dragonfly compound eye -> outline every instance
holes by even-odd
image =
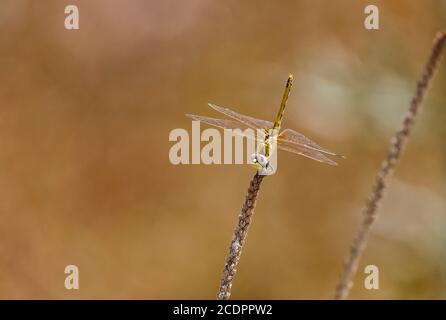
[[[266,156],[259,154],[257,158],[257,160],[261,166],[262,165],[264,167],[268,164],[268,160]]]

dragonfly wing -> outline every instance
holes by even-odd
[[[273,127],[273,123],[269,121],[258,119],[245,115],[240,114],[230,109],[224,107],[218,106],[214,104],[208,103],[209,106],[215,110],[228,116],[229,117],[241,122],[250,127],[256,130],[257,129],[270,129]]]
[[[281,143],[294,144],[306,148],[323,153],[344,158],[344,156],[338,154],[317,144],[317,143],[306,137],[306,136],[291,129],[285,129],[279,134],[278,141],[279,145]]]
[[[286,142],[281,144],[279,143],[276,148],[286,151],[301,155],[320,162],[330,165],[336,165],[338,164],[334,161],[330,159],[320,152],[315,150],[306,148],[292,143],[286,143]]]
[[[225,129],[229,129],[233,130],[233,133],[236,134],[253,139],[258,139],[256,136],[257,131],[242,123],[230,120],[224,119],[218,119],[209,117],[190,114],[185,115],[194,120],[198,121],[217,127]]]

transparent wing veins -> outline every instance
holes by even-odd
[[[307,157],[314,160],[330,165],[334,166],[338,163],[330,159],[323,154],[315,150],[304,148],[306,147],[299,147],[299,146],[286,143],[282,143],[277,145],[277,148],[286,151],[290,152]]]
[[[270,129],[273,127],[273,123],[269,121],[265,120],[258,119],[245,115],[240,114],[228,108],[223,107],[215,105],[215,104],[208,103],[208,106],[219,112],[224,114],[231,118],[243,123],[253,129]]]
[[[278,143],[287,143],[296,145],[316,151],[330,155],[337,156],[342,158],[346,158],[345,157],[319,145],[315,142],[308,138],[304,135],[291,129],[285,129],[279,134],[278,139]]]
[[[229,129],[233,130],[233,134],[240,135],[251,139],[260,140],[261,137],[258,138],[257,131],[243,123],[225,119],[218,119],[209,117],[190,114],[185,115],[194,120],[198,121],[217,127],[225,129]]]

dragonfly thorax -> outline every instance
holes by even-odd
[[[274,150],[273,145],[276,146],[277,142],[278,131],[273,129],[265,129],[262,136],[260,136],[259,150],[258,153],[262,154],[267,157],[267,158],[271,156],[272,151]]]

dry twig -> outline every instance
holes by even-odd
[[[421,103],[430,81],[436,71],[446,40],[446,32],[439,32],[435,38],[429,59],[420,80],[418,81],[414,97],[412,98],[409,109],[404,118],[401,129],[397,131],[391,140],[387,156],[383,162],[376,178],[372,193],[363,210],[363,219],[357,234],[351,246],[349,257],[344,266],[340,281],[337,285],[334,298],[337,299],[345,299],[353,285],[352,280],[357,270],[360,258],[365,249],[368,237],[372,226],[377,216],[377,209],[379,204],[382,199],[390,177],[397,164],[403,149],[407,142],[416,116],[420,108]]]
[[[233,237],[226,260],[219,290],[217,295],[217,299],[222,300],[226,300],[230,297],[233,278],[236,272],[236,268],[241,255],[242,249],[245,243],[249,227],[251,223],[257,197],[261,183],[263,180],[264,176],[257,173],[252,178],[246,197],[245,202],[239,215],[238,223],[235,228]]]

